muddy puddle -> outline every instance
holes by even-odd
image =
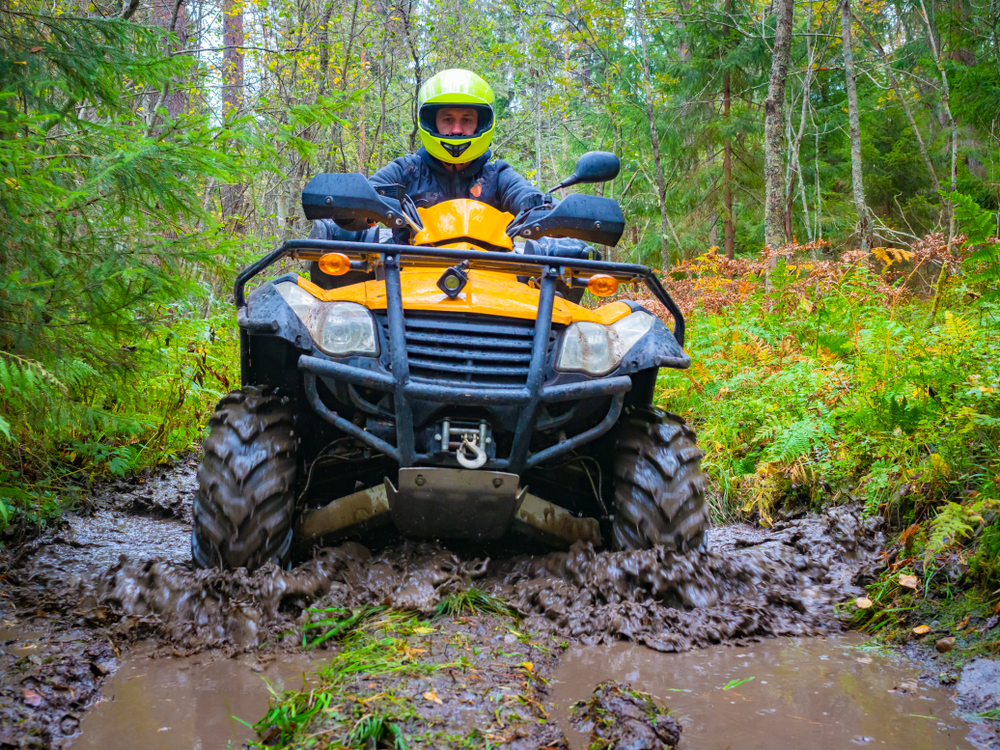
[[[830,637],[766,639],[743,648],[720,646],[674,654],[659,653],[638,645],[623,642],[608,646],[572,646],[565,652],[552,677],[549,710],[574,750],[587,748],[586,737],[571,726],[568,706],[575,701],[589,699],[595,686],[608,678],[628,683],[636,690],[651,694],[668,707],[682,727],[680,750],[802,750],[837,750],[857,746],[904,750],[939,750],[971,746],[965,739],[971,727],[958,717],[950,690],[921,681],[918,665],[867,647],[863,638],[854,634]]]
[[[242,722],[253,724],[267,712],[270,690],[301,689],[320,664],[305,654],[288,655],[265,664],[247,657],[215,659],[211,657],[157,658],[134,653],[126,657],[118,671],[103,686],[99,699],[81,722],[79,736],[68,746],[77,750],[217,750],[259,739],[255,731]]]

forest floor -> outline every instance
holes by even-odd
[[[373,551],[353,542],[320,549],[291,570],[264,569],[254,574],[191,570],[189,538],[196,458],[105,488],[84,512],[0,557],[0,747],[220,747],[248,740],[293,747],[469,747],[550,748],[586,747],[700,747],[762,731],[762,746],[839,747],[889,738],[888,747],[1000,747],[999,662],[970,658],[960,631],[944,633],[938,621],[926,638],[912,638],[906,655],[884,652],[857,635],[841,635],[854,601],[885,567],[886,551],[878,522],[845,505],[818,514],[788,514],[765,529],[739,524],[712,529],[709,550],[678,556],[660,551],[607,553],[584,547],[534,556],[496,547],[488,558],[432,543],[401,542]],[[934,648],[941,635],[959,640],[943,655]],[[775,710],[796,720],[765,723]],[[273,681],[273,695],[258,675]],[[300,678],[302,689],[284,691]]]

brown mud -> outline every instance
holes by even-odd
[[[828,635],[841,630],[833,605],[861,593],[860,585],[871,578],[880,564],[881,538],[873,522],[861,521],[857,511],[844,507],[781,522],[767,531],[739,526],[711,530],[709,550],[677,555],[661,550],[609,553],[578,544],[568,552],[494,559],[456,554],[438,543],[404,542],[376,553],[353,542],[317,549],[312,559],[288,571],[269,566],[254,573],[192,570],[190,563],[190,510],[194,487],[194,462],[188,462],[169,473],[102,495],[90,515],[70,518],[64,526],[0,558],[0,618],[18,633],[34,633],[37,654],[0,654],[4,676],[0,690],[0,746],[62,746],[78,732],[83,712],[97,697],[102,679],[116,667],[118,653],[141,641],[153,656],[184,656],[211,650],[214,655],[230,656],[250,652],[259,657],[299,651],[306,606],[357,608],[370,605],[428,613],[446,596],[475,587],[503,598],[523,616],[522,630],[550,642],[569,640],[591,645],[626,639],[666,653],[723,643],[745,645],[770,636]]]
[[[608,647],[573,646],[564,653],[554,674],[546,707],[573,747],[586,747],[587,736],[579,732],[570,710],[573,702],[585,699],[602,680],[627,680],[635,690],[649,694],[670,707],[672,716],[683,727],[678,750],[733,747],[742,750],[839,750],[859,745],[914,750],[940,750],[944,748],[969,748],[970,726],[955,713],[952,691],[920,678],[920,669],[907,659],[871,646],[859,634],[853,633],[827,637],[765,639],[744,648],[717,647],[680,653],[659,653],[624,642]]]

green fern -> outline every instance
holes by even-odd
[[[929,523],[930,531],[928,540],[924,550],[925,565],[943,550],[969,537],[983,521],[982,512],[994,502],[989,500],[982,500],[970,506],[966,506],[953,502],[948,502]]]

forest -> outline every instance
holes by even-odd
[[[419,146],[415,99],[421,83],[445,67],[469,67],[489,81],[498,97],[494,153],[544,189],[566,176],[586,150],[612,150],[623,162],[616,180],[588,189],[618,200],[628,221],[625,236],[605,257],[655,266],[689,317],[690,371],[661,373],[658,400],[696,425],[712,479],[715,520],[750,517],[768,523],[789,499],[816,505],[856,501],[894,521],[916,566],[959,560],[988,591],[1000,585],[1000,458],[1000,213],[1000,0],[747,1],[441,0],[166,0],[111,2],[4,0],[0,15],[0,521],[7,544],[53,522],[66,508],[85,506],[96,483],[173,460],[198,446],[214,403],[240,380],[231,287],[236,272],[280,242],[309,233],[298,199],[304,183],[317,172],[372,172]]]

